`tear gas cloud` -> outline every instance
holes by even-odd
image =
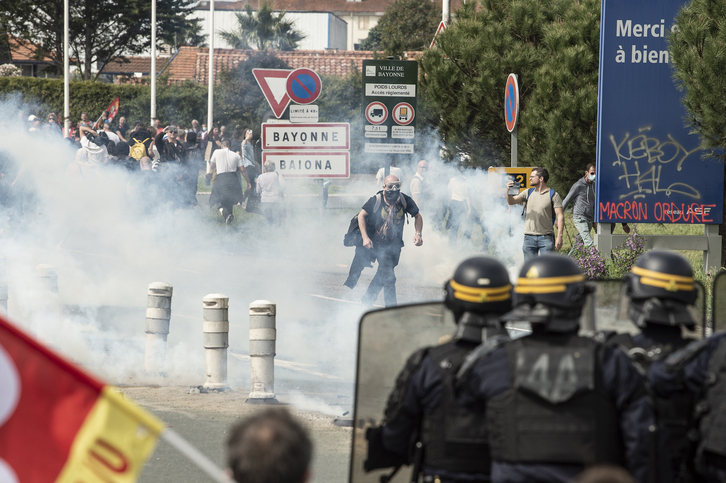
[[[113,384],[202,384],[205,376],[202,324],[202,297],[213,292],[229,296],[230,337],[229,380],[231,388],[249,389],[248,336],[248,304],[261,298],[277,303],[277,358],[290,364],[276,366],[277,390],[289,389],[293,402],[331,414],[340,414],[339,408],[309,395],[321,388],[352,393],[357,347],[357,323],[365,308],[358,303],[375,269],[367,269],[354,291],[341,286],[355,252],[341,244],[350,219],[378,189],[371,174],[333,182],[340,187],[339,199],[347,208],[320,211],[310,182],[288,181],[287,216],[280,228],[270,228],[256,215],[227,228],[208,210],[205,200],[200,208],[175,210],[161,197],[142,188],[137,173],[113,166],[97,167],[76,158],[76,149],[65,140],[27,131],[24,121],[33,108],[16,102],[0,103],[0,124],[4,124],[0,141],[0,196],[0,257],[6,258],[9,293],[8,312],[11,320]],[[462,241],[452,248],[447,234],[430,225],[437,205],[448,200],[448,180],[460,172],[439,162],[437,135],[419,135],[417,154],[404,169],[403,189],[406,193],[418,159],[429,160],[431,195],[421,208],[424,219],[424,247],[413,247],[413,221],[404,230],[405,247],[397,271],[400,303],[441,298],[441,287],[461,260],[478,252],[492,255],[507,265],[513,277],[521,260],[522,224],[519,206],[509,212],[504,202],[489,192],[487,173],[468,169],[465,174],[474,206],[482,222],[473,226],[472,242]],[[146,287],[157,280],[173,285],[172,313],[163,378],[144,373]],[[42,263],[56,268],[59,291],[49,290],[47,280],[38,276],[37,267]]]

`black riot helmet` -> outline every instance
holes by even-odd
[[[629,298],[628,311],[630,318],[640,327],[644,327],[648,323],[674,326],[679,325],[693,326],[695,322],[686,306],[695,304],[698,295],[691,265],[686,258],[676,252],[655,250],[645,253],[638,258],[626,278],[625,295]]]
[[[582,309],[592,288],[586,283],[585,278],[578,264],[571,258],[563,255],[546,253],[527,261],[521,269],[513,297],[514,310],[502,318],[508,321],[526,321],[532,324],[544,324],[545,330],[559,332],[567,332],[577,330]]]
[[[500,327],[499,317],[510,310],[512,305],[512,288],[507,270],[501,263],[492,258],[479,256],[466,259],[457,268],[453,276],[445,285],[445,306],[451,310],[459,327],[457,337],[461,339],[476,340],[481,340],[481,329],[488,327]]]

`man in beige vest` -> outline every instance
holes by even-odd
[[[507,195],[507,204],[512,205],[525,203],[525,217],[523,250],[525,262],[538,255],[549,251],[558,250],[562,247],[563,240],[564,220],[562,205],[562,200],[559,194],[546,185],[550,175],[545,168],[533,168],[530,177],[531,188],[516,195]],[[556,215],[556,221],[557,233],[555,238],[553,221]],[[513,186],[513,179],[507,182],[507,189]]]

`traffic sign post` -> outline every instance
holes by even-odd
[[[418,63],[413,61],[377,60],[363,60],[363,94],[362,111],[364,123],[365,153],[396,154],[413,154],[416,122]]]
[[[488,170],[488,188],[490,193],[497,195],[506,195],[507,188],[506,186],[509,179],[513,180],[520,183],[520,192],[530,188],[529,177],[533,168],[531,167],[513,167],[509,168],[503,167],[490,167]]]
[[[320,78],[316,72],[306,68],[298,68],[290,73],[286,80],[286,92],[290,99],[299,104],[309,104],[315,101],[319,96],[321,92],[322,86]]]
[[[286,90],[286,86],[287,80],[292,70],[286,69],[253,69],[252,71],[255,78],[273,112],[278,119],[282,116],[284,112],[291,100]]]
[[[519,91],[517,77],[515,74],[509,74],[505,89],[505,118],[506,126],[511,135],[511,167],[517,167],[517,124],[519,112]]]
[[[349,151],[329,151],[325,150],[313,151],[292,150],[290,151],[263,151],[263,162],[270,160],[275,162],[276,170],[286,178],[323,178],[327,179],[336,178],[350,178],[350,164]]]
[[[350,123],[309,123],[291,124],[263,123],[261,132],[262,146],[263,150],[319,150],[323,149],[330,150],[350,150]]]

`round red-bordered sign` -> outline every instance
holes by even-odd
[[[291,100],[299,104],[308,104],[314,102],[319,96],[321,92],[322,86],[320,78],[316,72],[306,68],[299,68],[292,71],[287,78],[286,83],[286,91]]]
[[[413,121],[415,116],[415,112],[412,106],[408,103],[404,102],[400,102],[394,107],[393,112],[393,119],[397,124],[402,125],[408,125]]]
[[[511,132],[515,129],[517,123],[519,111],[519,92],[517,78],[516,74],[510,74],[508,77],[505,89],[505,120],[508,131]]]
[[[386,106],[382,103],[377,101],[373,101],[366,108],[365,114],[366,118],[371,124],[378,125],[383,123],[387,120],[388,116],[388,110]]]

